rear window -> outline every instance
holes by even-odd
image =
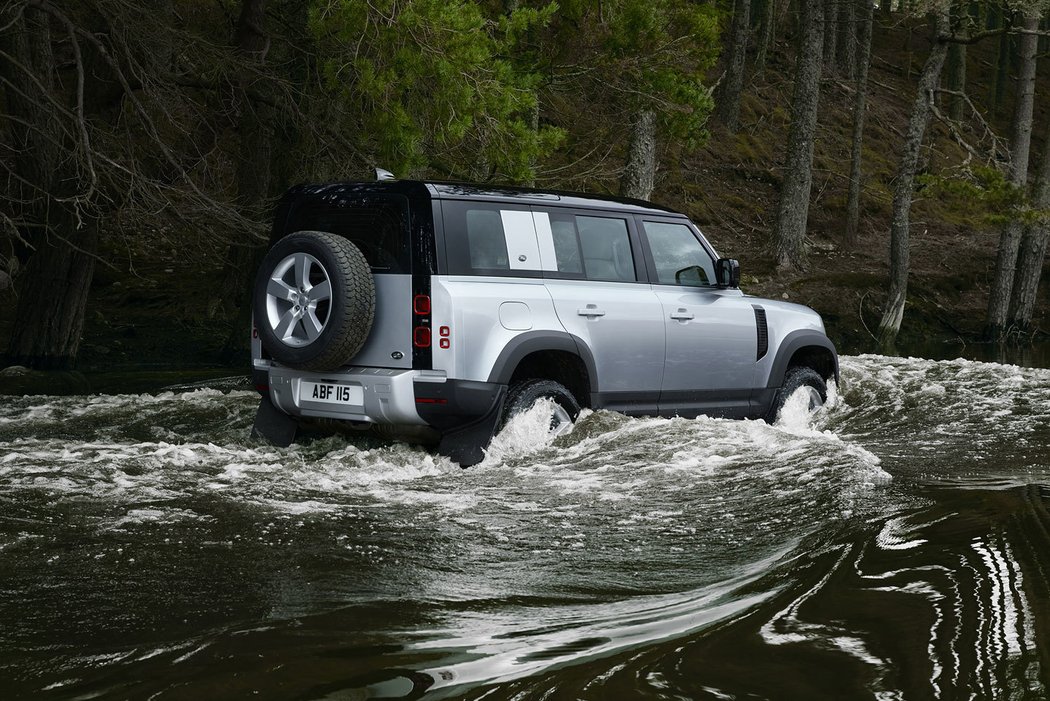
[[[285,235],[299,231],[325,231],[348,238],[361,250],[372,269],[373,273],[411,273],[409,230],[409,206],[406,198],[392,195],[349,201],[341,198],[338,203],[318,202],[307,199],[294,205],[284,230]]]

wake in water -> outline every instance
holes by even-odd
[[[247,439],[258,396],[252,392],[194,388],[149,395],[14,398],[0,406],[0,567],[12,573],[0,610],[0,686],[30,694],[144,696],[174,688],[204,696],[256,691],[276,698],[317,697],[401,678],[398,688],[438,695],[686,696],[696,698],[801,689],[798,698],[854,696],[876,690],[887,698],[1035,688],[1044,671],[1032,662],[1042,613],[1033,592],[1048,549],[1021,544],[1043,517],[1011,530],[979,527],[989,486],[1008,500],[1019,490],[1046,483],[1050,464],[1050,372],[989,364],[860,356],[842,360],[842,385],[815,416],[798,400],[789,402],[777,424],[715,419],[633,419],[607,412],[585,412],[570,433],[552,438],[543,407],[515,418],[493,442],[483,463],[467,471],[421,448],[369,438],[327,438],[283,449],[257,445]],[[839,665],[841,677],[815,681],[828,664]],[[1037,487],[1030,513],[1038,514],[1046,494]]]

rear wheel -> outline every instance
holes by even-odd
[[[825,380],[812,368],[805,366],[797,366],[788,369],[783,384],[765,418],[767,422],[774,423],[789,398],[799,391],[805,392],[808,402],[808,408],[811,413],[820,409],[827,402],[827,388]]]
[[[570,391],[559,383],[551,380],[530,379],[518,382],[512,385],[508,393],[499,427],[502,429],[510,419],[529,410],[541,399],[551,399],[553,404],[550,420],[550,431],[555,435],[561,435],[570,429],[580,413],[580,405]]]

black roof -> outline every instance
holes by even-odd
[[[684,215],[672,209],[641,200],[604,195],[498,185],[488,185],[452,182],[406,180],[387,180],[383,181],[345,182],[294,186],[287,194],[294,196],[308,194],[337,199],[341,196],[386,192],[415,196],[427,195],[436,199],[477,199],[486,201],[531,203],[583,208],[600,208],[608,210]]]

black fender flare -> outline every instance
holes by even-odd
[[[774,359],[766,386],[768,388],[780,388],[783,384],[790,360],[798,350],[808,347],[817,347],[829,351],[832,359],[833,371],[833,378],[837,383],[839,379],[839,368],[838,355],[834,345],[826,335],[814,330],[803,329],[790,332],[780,343]]]
[[[522,360],[531,353],[551,350],[568,352],[580,358],[587,370],[589,387],[592,394],[598,392],[596,367],[593,356],[582,340],[566,332],[548,331],[531,331],[520,334],[507,343],[495,362],[488,378],[489,382],[508,385],[515,370]]]

